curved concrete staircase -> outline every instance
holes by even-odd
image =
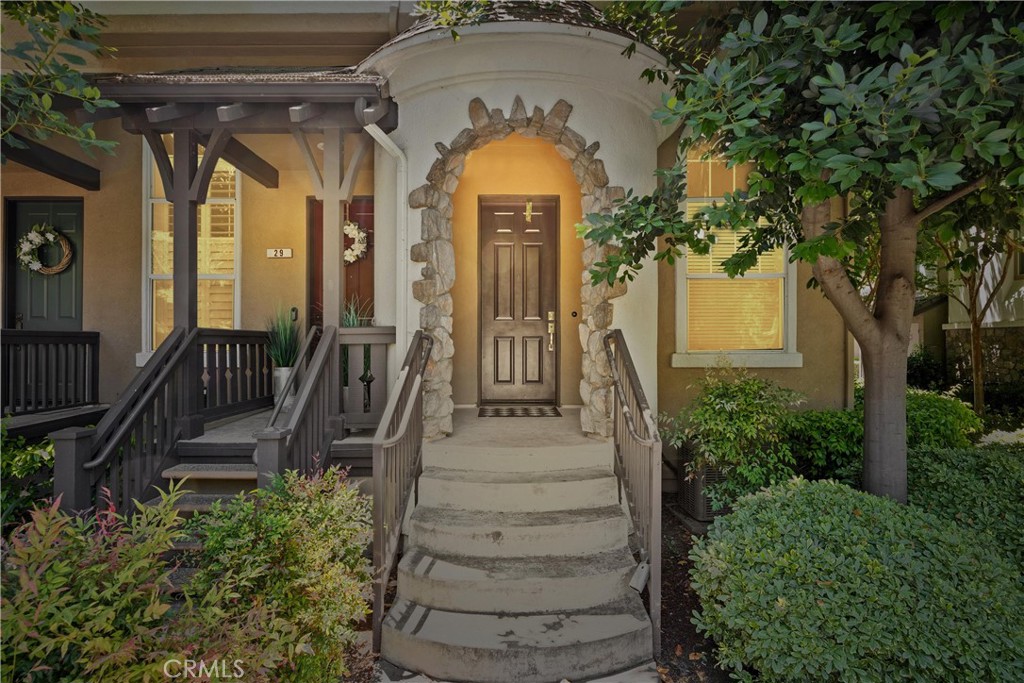
[[[383,624],[382,656],[397,666],[445,681],[540,683],[588,680],[629,669],[652,660],[651,624],[638,594],[628,586],[636,565],[628,546],[628,520],[619,502],[610,444],[598,443],[574,446],[506,448],[447,445],[444,441],[424,444],[424,471],[419,481],[419,504],[408,521],[406,550],[398,567],[397,597]]]

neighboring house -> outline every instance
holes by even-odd
[[[985,373],[986,385],[1003,385],[1009,387],[1024,382],[1024,328],[1024,253],[1016,252],[1008,265],[1010,269],[999,289],[991,295],[995,299],[982,324],[982,346],[985,357]],[[970,320],[966,310],[955,298],[949,297],[949,319],[942,327],[945,334],[945,360],[949,380],[956,382],[971,382],[970,345]],[[999,272],[990,267],[985,274],[984,297],[992,292],[998,280]]]
[[[303,320],[338,328],[353,293],[372,304],[373,327],[338,333],[349,349],[348,394],[336,399],[338,358],[322,341],[309,361],[299,400],[323,418],[310,433],[340,436],[380,421],[388,391],[400,419],[408,398],[422,391],[422,436],[430,440],[452,433],[455,406],[524,402],[579,408],[581,433],[606,438],[613,433],[613,375],[605,345],[609,330],[620,329],[652,411],[675,412],[688,403],[706,369],[723,358],[804,393],[813,408],[852,405],[852,343],[839,316],[818,290],[807,288],[810,266],[791,263],[783,251],[764,255],[747,276],[729,280],[718,265],[735,243],[723,237],[710,256],[683,258],[674,266],[652,262],[629,284],[592,284],[587,269],[602,258],[602,249],[577,238],[575,226],[590,212],[609,211],[628,188],[643,193],[655,186],[654,168],[673,163],[677,136],[650,117],[663,92],[639,76],[661,58],[641,45],[630,60],[621,54],[631,41],[579,2],[544,11],[531,4],[509,5],[495,21],[460,29],[457,42],[446,29],[411,24],[409,3],[246,3],[242,14],[234,3],[89,2],[110,19],[104,40],[118,49],[118,59],[92,64],[99,87],[122,106],[96,125],[99,136],[119,141],[116,156],[91,159],[60,141],[4,167],[4,327],[31,330],[86,330],[99,332],[99,400],[118,403],[95,433],[64,433],[57,460],[76,464],[57,480],[70,501],[86,502],[105,483],[127,498],[158,479],[166,459],[209,452],[202,436],[216,418],[270,404],[262,324],[277,308],[296,309]],[[73,238],[73,266],[59,275],[29,277],[12,265],[11,253],[23,231],[44,220]],[[694,158],[688,165],[692,208],[745,185],[745,171]],[[278,469],[318,453],[321,443],[270,429],[260,435],[259,457]],[[371,235],[367,257],[345,265],[342,225],[347,216]],[[223,462],[248,463],[253,441],[221,444]],[[409,472],[387,472],[401,502]],[[198,143],[217,161],[199,160]],[[658,521],[639,530],[658,537]],[[353,375],[368,387],[360,400]]]

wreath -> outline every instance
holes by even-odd
[[[353,263],[361,259],[366,255],[368,247],[368,237],[366,232],[359,228],[358,224],[347,220],[342,226],[344,235],[352,240],[352,245],[344,251],[343,255],[345,263]]]
[[[17,243],[17,255],[19,263],[24,270],[45,275],[51,275],[61,273],[70,265],[72,258],[71,244],[65,236],[60,233],[51,225],[43,223],[35,225]],[[55,244],[59,245],[62,251],[61,259],[54,266],[43,266],[39,251],[42,247]]]

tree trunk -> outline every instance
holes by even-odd
[[[862,346],[862,360],[864,364],[864,466],[862,483],[864,490],[905,503],[907,499],[906,428],[906,397],[907,345],[905,340],[892,335],[886,335],[879,343],[866,347]]]
[[[979,416],[983,416],[985,411],[984,396],[984,360],[982,342],[982,331],[981,320],[972,316],[970,331],[970,352],[973,388],[973,405],[975,413]]]

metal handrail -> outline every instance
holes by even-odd
[[[634,587],[641,591],[645,585],[648,591],[648,611],[652,626],[652,641],[654,656],[660,656],[661,566],[661,442],[653,415],[645,395],[621,330],[612,330],[602,339],[610,367],[614,389],[614,445],[617,475],[625,492],[630,515],[640,543],[641,569],[647,570],[646,581]],[[635,420],[638,415],[641,419],[640,424]]]
[[[384,595],[389,578],[395,566],[403,521],[422,466],[423,398],[423,378],[433,345],[433,337],[418,330],[411,343],[373,440],[374,587],[373,632],[373,651],[379,653],[384,615]]]

